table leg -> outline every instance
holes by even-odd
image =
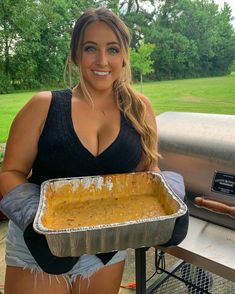
[[[136,282],[136,294],[144,294],[148,293],[146,291],[146,248],[137,248],[139,249],[135,249],[135,264]]]

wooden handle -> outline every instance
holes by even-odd
[[[230,215],[231,217],[235,217],[235,206],[229,206],[223,203],[214,200],[203,198],[205,197],[195,197],[194,202],[195,205],[204,208],[206,208],[215,212],[217,212]]]

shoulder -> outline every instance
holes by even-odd
[[[155,130],[156,128],[156,115],[151,102],[148,97],[147,97],[141,93],[137,92],[136,91],[136,96],[140,99],[145,106],[145,114],[146,114],[145,118],[148,124],[152,126]]]
[[[23,114],[29,117],[29,120],[33,115],[33,119],[36,120],[38,119],[39,121],[44,120],[44,122],[46,118],[52,101],[52,98],[58,101],[60,101],[61,100],[56,98],[62,98],[67,97],[69,93],[69,89],[64,89],[66,90],[45,91],[39,92],[34,95],[21,110],[18,114],[19,117],[22,113]]]
[[[49,108],[52,95],[50,91],[47,91],[43,92],[39,92],[34,95],[18,113],[15,118],[13,122],[13,124],[22,124],[29,125],[33,128],[34,126],[40,128],[42,128],[41,127],[45,121]]]
[[[50,91],[42,91],[44,92],[39,92],[37,93],[30,99],[28,104],[33,105],[37,105],[37,106],[46,104],[50,103],[52,96],[52,92]]]
[[[149,98],[143,94],[139,92],[135,92],[136,97],[137,97],[142,101],[146,108],[146,112],[150,114],[154,115],[154,111],[152,105],[152,104]]]
[[[50,91],[47,91],[43,92],[39,92],[34,95],[23,108],[21,111],[25,112],[30,111],[35,111],[35,113],[39,113],[47,110],[50,104],[52,94]]]

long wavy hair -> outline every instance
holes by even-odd
[[[106,8],[99,8],[97,9],[90,9],[80,16],[76,22],[73,31],[70,45],[71,55],[71,59],[74,64],[78,66],[80,85],[83,96],[92,103],[92,99],[86,87],[80,66],[82,56],[78,53],[82,51],[82,45],[84,33],[88,25],[96,21],[103,21],[111,28],[116,35],[120,44],[121,51],[123,55],[124,60],[122,73],[118,79],[114,82],[113,87],[114,95],[119,109],[124,113],[125,117],[129,120],[140,136],[143,150],[145,157],[146,166],[149,167],[152,163],[157,161],[158,154],[157,149],[157,135],[155,129],[149,125],[146,119],[146,107],[140,94],[131,89],[130,85],[132,81],[131,72],[129,53],[129,50],[131,38],[130,31],[123,21],[115,14]]]

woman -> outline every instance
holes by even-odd
[[[5,294],[61,293],[110,293],[118,293],[121,281],[126,255],[126,251],[122,251],[105,255],[82,256],[78,259],[53,259],[47,249],[45,241],[36,236],[41,245],[37,247],[36,242],[29,241],[26,232],[36,212],[39,197],[40,183],[51,178],[81,176],[151,170],[158,171],[157,162],[157,141],[155,116],[148,99],[141,94],[134,92],[130,87],[131,78],[128,51],[130,40],[129,28],[114,14],[105,8],[87,10],[76,22],[71,41],[71,58],[79,70],[79,83],[72,89],[66,89],[61,91],[41,92],[34,96],[17,115],[10,130],[2,172],[0,176],[0,190],[13,212],[5,212],[3,203],[2,209],[13,222],[9,220],[9,226],[6,244],[6,265]],[[23,192],[26,196],[22,203],[22,197],[19,197]],[[49,262],[51,257],[51,269]]]

